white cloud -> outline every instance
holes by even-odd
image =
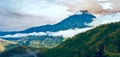
[[[35,32],[31,33],[19,33],[12,35],[10,35],[0,36],[2,38],[8,38],[10,37],[15,38],[20,37],[33,36],[38,36],[47,35],[47,34],[43,32],[40,32],[36,33],[38,32]]]
[[[90,23],[86,25],[93,26],[95,26],[93,27],[98,26],[104,24],[110,23],[113,22],[120,22],[120,13],[113,13],[115,14],[104,15],[96,17],[98,18],[92,19],[94,20]]]
[[[96,0],[99,1],[110,1],[108,0]]]
[[[75,36],[75,35],[86,31],[91,29],[93,28],[84,28],[80,29],[73,29],[75,30],[71,29],[63,31],[53,32],[48,32],[47,31],[48,35],[53,36],[64,36],[62,37],[67,38]]]
[[[20,37],[33,36],[41,36],[46,35],[55,37],[58,36],[64,36],[62,37],[67,38],[75,36],[75,35],[86,31],[91,29],[93,28],[84,28],[80,29],[74,29],[64,30],[56,32],[40,32],[26,33],[19,33],[12,35],[8,35],[0,36],[2,38],[10,38],[8,37],[16,38]]]
[[[114,4],[111,3],[99,3],[103,8],[104,9],[113,9],[112,5]]]
[[[0,31],[10,31],[23,30],[31,27],[44,25],[47,24],[54,24],[61,21],[62,20],[71,13],[67,11],[68,7],[64,6],[51,2],[50,2],[46,0],[19,0],[21,1],[17,0],[0,0]]]
[[[120,8],[119,10],[120,6],[120,2],[119,4],[120,0],[74,0],[76,1],[70,0],[56,0],[57,3],[58,1],[58,3],[66,6],[69,7],[69,10],[75,12],[78,10],[87,10],[92,13],[95,14],[106,14],[113,13],[116,12],[114,13],[120,12]]]

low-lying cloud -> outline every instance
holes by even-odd
[[[1,36],[0,37],[5,38],[16,38],[20,37],[33,36],[38,36],[47,35],[47,34],[43,32],[37,32],[39,33],[35,32],[34,32],[32,33],[18,33],[13,35],[9,35]]]
[[[77,29],[77,28],[73,30],[73,29],[66,30],[64,31],[52,32],[47,32],[49,36],[64,36],[62,37],[67,38],[75,36],[75,35],[86,31],[91,29],[93,29],[89,27],[87,28]]]
[[[93,28],[89,28],[77,29],[76,27],[76,29],[62,30],[63,31],[53,32],[40,32],[26,33],[19,33],[12,35],[10,35],[0,36],[2,39],[2,37],[5,38],[16,38],[20,37],[33,36],[41,36],[46,35],[55,37],[60,36],[64,37],[65,38],[69,38],[75,36],[76,34],[84,32]]]
[[[112,23],[116,22],[120,22],[120,13],[115,13],[113,14],[103,15],[96,17],[98,18],[92,19],[94,20],[90,23],[86,24],[86,25],[95,27],[103,24],[111,23],[114,22]]]

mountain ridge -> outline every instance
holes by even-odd
[[[0,32],[0,36],[3,36],[9,34],[14,35],[12,34],[21,33],[25,33],[38,32],[45,32],[50,31],[54,32],[62,30],[65,30],[78,28],[82,28],[89,27],[84,23],[89,23],[93,21],[92,18],[97,18],[95,16],[91,14],[86,11],[82,11],[83,14],[79,15],[81,14],[75,14],[71,16],[56,24],[52,25],[47,25],[35,27],[30,28],[22,31],[8,32]]]

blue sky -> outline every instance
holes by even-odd
[[[76,1],[70,0],[0,0],[0,31],[10,31],[23,30],[31,27],[44,25],[47,24],[54,24],[59,22],[69,16],[73,14],[79,10],[87,10],[91,13],[97,15],[102,15],[111,14],[115,13],[120,12],[120,6],[119,4],[120,0],[74,0]]]

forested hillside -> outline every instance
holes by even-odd
[[[105,25],[102,25],[94,29],[88,31],[84,33],[79,34],[74,37],[73,38],[66,41],[61,45],[60,45],[55,48],[48,50],[44,55],[44,57],[120,57],[120,22],[118,23],[113,23]]]

